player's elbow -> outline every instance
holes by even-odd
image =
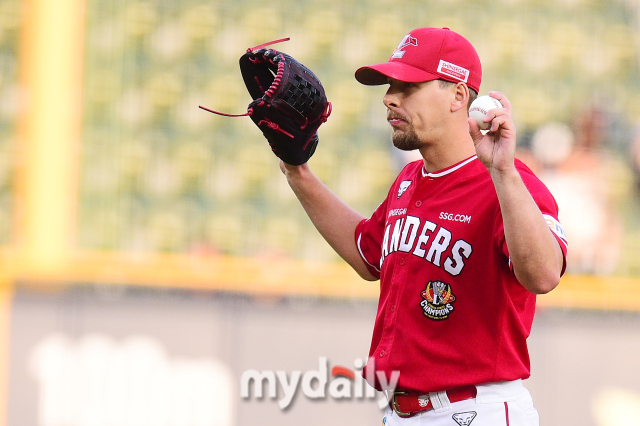
[[[357,257],[345,258],[347,262],[356,273],[363,279],[367,281],[375,281],[380,279],[372,273],[359,255]]]
[[[519,280],[524,287],[531,292],[535,294],[547,294],[558,286],[560,281],[560,275],[554,271],[550,271],[544,275],[539,273],[535,275]]]
[[[366,270],[358,270],[356,271],[360,277],[367,281],[377,281],[378,279],[379,278],[375,276],[365,269]]]
[[[549,280],[542,282],[541,282],[536,286],[533,292],[536,294],[546,294],[550,292],[556,288],[559,284],[560,281],[558,276],[558,278],[556,279]]]

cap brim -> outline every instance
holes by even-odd
[[[443,77],[427,72],[401,62],[388,62],[359,68],[355,73],[356,80],[362,84],[367,85],[380,85],[388,83],[388,78],[406,82],[415,83],[435,80]]]

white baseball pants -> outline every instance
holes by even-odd
[[[538,412],[534,407],[530,393],[523,385],[521,380],[488,384],[477,386],[477,397],[454,403],[450,403],[445,393],[438,393],[437,398],[431,398],[435,408],[418,414],[409,418],[401,418],[390,408],[386,408],[383,426],[539,426]]]

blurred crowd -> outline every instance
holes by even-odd
[[[604,274],[637,274],[639,270],[640,248],[640,152],[640,132],[628,126],[612,112],[596,104],[584,106],[578,109],[572,123],[550,122],[523,136],[517,156],[532,169],[550,189],[558,202],[560,220],[564,227],[570,244],[567,271],[573,273]]]
[[[357,66],[385,59],[408,29],[426,25],[449,27],[465,35],[477,47],[483,62],[483,93],[493,88],[505,92],[514,106],[521,158],[538,174],[556,196],[570,243],[569,272],[640,274],[640,135],[632,124],[640,119],[640,93],[637,80],[640,54],[636,44],[638,7],[635,2],[550,2],[502,0],[484,5],[472,0],[423,3],[418,7],[393,7],[371,0],[279,0],[266,6],[257,0],[234,2],[191,0],[118,0],[111,2],[87,0],[82,74],[81,147],[79,151],[78,247],[93,250],[221,254],[225,256],[281,256],[318,261],[335,260],[335,254],[315,231],[282,178],[275,159],[250,120],[216,117],[197,108],[201,105],[228,112],[244,112],[249,100],[236,63],[246,47],[290,35],[292,41],[276,46],[309,66],[321,79],[334,108],[331,119],[320,129],[320,146],[311,161],[318,176],[345,201],[367,216],[382,200],[399,167],[409,159],[389,152],[389,131],[381,99],[384,92],[359,85],[352,77]],[[21,0],[0,0],[0,247],[14,240],[19,109],[16,101],[20,83],[20,36],[24,19]]]

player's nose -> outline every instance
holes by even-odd
[[[397,89],[395,89],[393,85],[390,85],[388,89],[383,98],[383,102],[386,107],[391,109],[399,107],[400,103],[399,98],[399,94]]]

